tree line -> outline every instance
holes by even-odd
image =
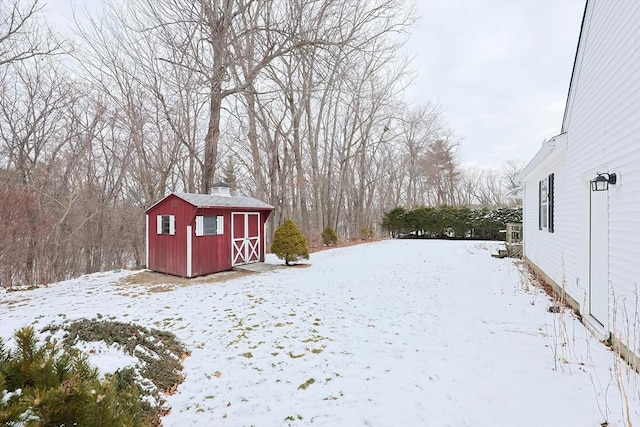
[[[40,0],[4,0],[0,5],[0,210],[6,228],[0,236],[0,285],[45,283],[96,271],[144,264],[144,210],[171,191],[208,192],[213,181],[226,181],[237,194],[251,195],[276,207],[268,223],[268,236],[287,218],[294,220],[312,244],[319,243],[321,231],[330,225],[344,241],[357,237],[362,230],[374,230],[385,212],[395,206],[497,204],[513,185],[509,180],[520,166],[512,161],[501,170],[462,169],[457,155],[462,139],[448,126],[437,104],[408,105],[404,97],[412,77],[411,64],[401,48],[413,23],[412,5],[402,0],[135,0],[106,4],[99,15],[77,15],[72,39],[49,27]]]
[[[382,220],[382,226],[394,238],[404,237],[415,238],[462,238],[504,240],[505,236],[504,232],[507,223],[522,223],[522,208],[518,206],[509,207],[479,208],[471,208],[464,206],[444,206],[428,207],[423,206],[408,210],[402,207],[397,207],[385,213]]]

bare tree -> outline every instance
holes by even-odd
[[[425,196],[429,193],[426,187],[427,170],[424,166],[429,160],[425,158],[431,152],[429,148],[435,143],[442,131],[442,123],[438,106],[427,104],[405,112],[406,116],[399,119],[400,137],[406,156],[402,163],[407,176],[406,197],[406,206],[411,207],[426,204]]]
[[[10,194],[24,193],[21,216],[21,221],[29,232],[20,237],[24,252],[15,252],[13,256],[21,259],[20,267],[14,270],[20,274],[15,277],[20,283],[32,284],[48,275],[48,263],[42,255],[45,251],[44,224],[55,224],[54,213],[46,209],[45,205],[48,201],[48,189],[52,184],[52,178],[63,158],[64,147],[69,139],[69,133],[66,127],[65,112],[76,99],[72,89],[55,63],[48,61],[26,59],[9,65],[6,76],[10,76],[14,84],[4,86],[3,95],[0,99],[0,150],[4,155],[3,167],[9,180],[3,183]],[[5,265],[0,265],[4,269],[14,267]]]
[[[520,186],[520,185],[516,179],[517,175],[522,171],[526,164],[526,162],[517,160],[508,160],[501,168],[501,172],[504,186],[506,191],[512,190]]]
[[[136,178],[128,189],[138,197],[140,206],[148,206],[164,195],[167,188],[175,189],[177,184],[178,164],[187,159],[198,161],[193,144],[196,134],[192,126],[198,111],[199,99],[190,96],[189,89],[183,90],[190,76],[175,75],[173,67],[161,68],[156,58],[158,52],[153,39],[138,39],[135,34],[126,28],[119,15],[108,15],[104,17],[90,19],[89,24],[79,28],[83,43],[78,50],[77,56],[85,74],[97,90],[109,99],[115,109],[113,116],[120,134],[122,144],[130,145],[133,151],[131,174]],[[193,162],[186,173],[194,178]]]
[[[0,66],[27,60],[32,58],[62,53],[65,45],[57,38],[43,21],[40,15],[43,6],[36,0],[26,2],[19,0],[1,0],[0,5]]]
[[[518,187],[515,178],[523,166],[523,163],[515,161],[509,161],[499,169],[481,168],[474,167],[465,169],[462,173],[458,193],[459,203],[467,205],[498,206],[508,204],[513,202],[504,197],[509,191]]]

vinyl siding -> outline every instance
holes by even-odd
[[[597,172],[610,172],[618,174],[618,184],[610,187],[608,194],[608,222],[602,225],[608,229],[609,313],[608,328],[634,352],[640,354],[638,299],[640,280],[640,27],[640,2],[610,2],[589,0],[587,7],[563,128],[567,135],[567,151],[561,159],[553,158],[543,162],[526,176],[524,201],[525,211],[525,255],[559,285],[565,284],[567,292],[579,303],[583,304],[587,295],[589,243],[589,180],[595,177]],[[537,181],[554,172],[556,181],[555,204],[556,226],[553,234],[537,230]]]
[[[569,208],[571,201],[566,195],[570,186],[567,172],[565,167],[566,161],[566,154],[548,160],[537,170],[532,172],[531,178],[525,182],[524,219],[524,252],[525,256],[543,270],[552,280],[571,294],[577,293],[575,275],[570,274],[571,264],[575,262],[574,257],[576,250],[574,244],[575,220],[573,214]],[[539,197],[538,182],[548,177],[552,172],[554,176],[554,232],[550,233],[547,229],[539,230],[538,225]]]

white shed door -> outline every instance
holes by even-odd
[[[232,265],[244,264],[259,261],[260,259],[260,213],[256,212],[232,212]]]
[[[607,324],[608,310],[608,207],[608,191],[592,191],[590,194],[590,216],[589,281],[589,312],[591,316],[606,328]]]

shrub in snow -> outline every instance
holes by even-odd
[[[382,227],[389,231],[392,237],[405,237],[438,238],[448,237],[465,238],[489,239],[493,240],[504,239],[504,235],[499,232],[509,223],[522,223],[522,207],[510,207],[480,208],[471,209],[467,207],[456,207],[443,205],[436,207],[420,207],[410,210],[399,207],[385,213],[382,220]]]
[[[374,233],[374,228],[372,227],[361,227],[360,230],[360,235],[362,239],[369,239],[373,237]]]
[[[334,245],[336,244],[338,239],[337,235],[335,231],[331,226],[327,226],[323,231],[321,234],[321,237],[324,244],[328,246]]]
[[[385,213],[382,221],[382,227],[390,232],[391,236],[394,238],[398,237],[401,233],[406,233],[408,228],[407,213],[406,209],[402,207],[396,207],[390,211]]]
[[[279,259],[284,259],[286,266],[303,259],[309,259],[309,253],[306,238],[292,220],[287,220],[275,231],[271,252],[275,254]]]
[[[57,426],[61,425],[110,426],[141,426],[150,424],[144,420],[138,388],[135,384],[121,384],[112,375],[100,380],[98,370],[90,367],[86,359],[76,352],[68,351],[64,352],[55,344],[38,345],[33,327],[18,329],[14,334],[17,345],[16,350],[8,350],[0,338],[0,390],[4,397],[0,401],[0,425],[30,425]]]
[[[182,358],[186,357],[189,353],[182,343],[171,333],[153,328],[148,328],[138,325],[110,320],[88,319],[79,319],[60,326],[50,325],[43,330],[55,333],[62,327],[66,332],[62,341],[65,348],[73,348],[81,343],[102,342],[109,346],[117,346],[125,353],[139,360],[134,369],[128,368],[120,369],[113,374],[119,384],[138,384],[144,401],[143,410],[152,418],[158,416],[160,408],[152,407],[146,403],[149,399],[161,405],[165,403],[159,392],[170,394],[175,391],[184,378],[182,374]]]

